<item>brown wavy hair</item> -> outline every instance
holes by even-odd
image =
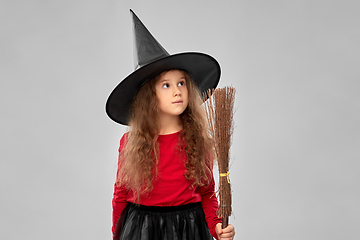
[[[167,71],[160,74],[146,83],[141,87],[134,100],[132,106],[131,117],[129,123],[129,131],[126,143],[119,155],[119,163],[116,184],[129,190],[131,189],[140,202],[140,195],[151,191],[153,187],[152,182],[156,178],[157,174],[158,155],[159,151],[157,141],[160,128],[157,116],[157,102],[155,86],[161,77]],[[212,179],[212,170],[214,153],[212,140],[209,135],[208,126],[203,107],[201,95],[197,87],[186,72],[182,71],[185,76],[188,93],[188,106],[180,116],[181,125],[183,129],[180,135],[179,144],[179,149],[185,149],[187,157],[186,166],[187,169],[184,175],[191,182],[193,187],[208,185]]]

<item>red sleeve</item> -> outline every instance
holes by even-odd
[[[112,202],[113,211],[112,216],[112,222],[113,220],[112,228],[112,232],[114,236],[115,228],[116,224],[120,215],[127,204],[127,192],[129,192],[125,189],[120,187],[115,186],[117,185],[115,183],[114,188],[114,192]],[[117,161],[120,161],[120,152],[124,146],[125,142],[125,139],[127,135],[128,134],[124,134],[120,141],[119,154],[119,160]]]
[[[113,222],[112,227],[112,232],[114,236],[115,231],[115,227],[119,217],[125,207],[126,207],[127,203],[126,198],[127,200],[127,192],[125,189],[121,188],[119,188],[115,185],[114,189],[114,193],[112,201],[113,212],[112,217]]]
[[[204,211],[205,215],[205,218],[211,234],[214,238],[218,239],[216,234],[215,229],[216,224],[220,222],[221,224],[221,219],[217,217],[218,203],[215,193],[215,183],[213,178],[212,180],[208,186],[201,187],[200,186],[199,191],[202,197],[202,207]]]

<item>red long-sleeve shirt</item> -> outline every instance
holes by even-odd
[[[160,135],[158,138],[159,150],[160,154],[158,166],[158,176],[153,182],[153,189],[147,196],[140,199],[140,205],[153,206],[177,206],[192,203],[201,202],[205,215],[206,222],[213,237],[217,238],[215,230],[215,225],[221,221],[216,214],[218,207],[218,202],[214,190],[214,182],[213,178],[208,186],[195,188],[191,186],[191,182],[186,179],[184,175],[186,168],[185,164],[187,159],[185,151],[178,152],[179,132],[168,135]],[[116,224],[119,217],[128,202],[136,203],[136,200],[131,190],[129,191],[115,185],[112,203],[113,207],[113,221],[112,232],[114,233]],[[121,151],[127,140],[127,134],[124,134],[120,141],[119,153]]]

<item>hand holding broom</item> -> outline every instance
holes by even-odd
[[[231,206],[231,191],[229,177],[229,154],[231,143],[231,138],[233,131],[233,111],[235,96],[235,89],[232,87],[226,87],[222,88],[219,88],[215,90],[208,90],[208,92],[203,95],[204,99],[208,99],[205,104],[205,109],[209,124],[211,134],[214,141],[214,145],[216,157],[218,164],[220,181],[219,179],[219,204],[218,215],[222,220],[222,228],[226,228],[228,225],[228,218],[231,214],[232,209]]]

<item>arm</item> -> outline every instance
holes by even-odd
[[[114,192],[112,202],[113,211],[112,216],[112,228],[113,238],[114,236],[115,230],[117,222],[122,212],[126,206],[127,204],[127,195],[128,191],[124,188],[116,186],[116,184],[114,184]],[[127,134],[124,134],[121,139],[120,142],[119,152],[118,165],[118,167],[121,160],[120,157],[120,153],[122,150],[125,144],[125,142],[127,138]],[[118,179],[118,175],[117,173],[116,180]]]
[[[205,218],[210,231],[211,235],[217,239],[218,239],[217,232],[216,234],[215,228],[217,223],[221,223],[221,219],[217,217],[218,203],[215,193],[215,183],[213,178],[208,186],[204,186],[199,188],[199,191],[202,197],[202,207],[204,211],[205,215]]]
[[[127,192],[125,189],[121,188],[120,188],[115,185],[114,188],[114,193],[112,201],[113,212],[112,215],[112,230],[113,236],[114,236],[116,225],[117,222],[124,208],[126,207],[127,203]]]

